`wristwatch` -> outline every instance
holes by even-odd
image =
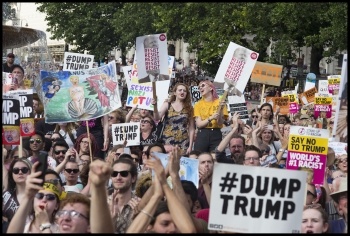
[[[50,228],[51,227],[51,223],[43,223],[45,224],[41,224],[39,227],[40,230],[43,231],[46,229]]]
[[[286,150],[284,149],[279,149],[279,152],[284,152]]]

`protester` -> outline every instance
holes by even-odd
[[[328,230],[329,225],[328,222],[328,216],[327,214],[320,204],[313,204],[311,205],[307,205],[304,209],[302,217],[302,222],[301,233],[326,233]]]
[[[202,97],[199,101],[195,103],[194,108],[194,115],[196,124],[198,131],[195,143],[193,149],[203,152],[214,152],[215,148],[218,146],[222,139],[222,134],[220,130],[223,126],[224,121],[227,119],[228,115],[227,109],[223,109],[226,105],[226,103],[221,104],[215,88],[212,82],[205,80],[207,81],[201,81],[199,85],[199,89]],[[219,106],[223,106],[220,110]]]
[[[7,73],[11,73],[12,72],[11,69],[14,64],[15,59],[15,55],[12,53],[8,53],[6,59],[6,61],[7,62],[3,63],[2,67],[2,71]]]

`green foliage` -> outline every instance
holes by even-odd
[[[48,3],[40,2],[39,11],[47,13],[48,29],[54,39],[65,39],[68,43],[78,45],[78,51],[88,50],[97,57],[103,58],[111,50],[115,47],[120,47],[125,54],[125,48],[134,46],[136,37],[149,34],[166,33],[169,41],[182,39],[189,44],[188,52],[196,52],[200,67],[211,75],[215,75],[230,42],[239,44],[259,53],[258,61],[265,61],[282,65],[288,59],[296,59],[299,55],[293,52],[304,46],[312,47],[311,64],[311,72],[318,74],[318,63],[324,57],[336,57],[338,52],[347,49],[347,3],[333,2],[322,3],[318,2],[283,2],[269,3],[247,2],[218,2],[210,3],[206,2],[198,3],[191,2],[177,3],[130,3],[111,2],[75,3]],[[266,52],[272,41],[272,53],[270,57]]]

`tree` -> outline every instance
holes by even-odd
[[[111,50],[117,46],[120,36],[115,33],[112,19],[114,14],[122,7],[123,3],[115,2],[107,2],[103,3],[97,2],[84,2],[80,3],[70,2],[55,3],[49,2],[37,2],[38,6],[38,11],[45,13],[46,17],[45,19],[48,23],[48,27],[47,31],[52,33],[51,39],[64,39],[67,43],[72,44],[77,46],[76,52],[83,53],[85,49],[91,54],[95,55],[95,58],[99,59],[103,59]]]

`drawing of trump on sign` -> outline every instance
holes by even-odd
[[[154,35],[149,35],[136,38],[136,52],[138,59],[138,65],[137,69],[138,73],[139,83],[153,82],[157,81],[168,80],[170,79],[168,71],[168,63],[167,42],[165,34],[158,34]]]

